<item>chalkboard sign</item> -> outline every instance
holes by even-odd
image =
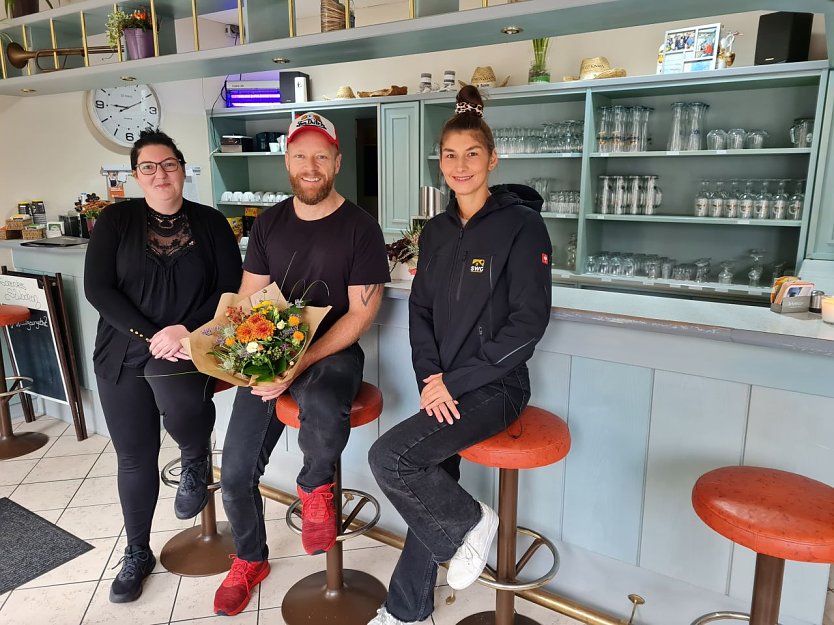
[[[26,277],[2,273],[0,277],[0,302],[30,308],[30,319],[6,328],[12,362],[19,375],[33,378],[28,393],[70,406],[70,378],[63,352],[62,332],[58,331],[60,320],[55,318],[50,302],[49,284],[46,276]]]

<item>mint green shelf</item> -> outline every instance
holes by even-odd
[[[258,157],[281,157],[286,156],[284,152],[277,153],[267,152],[254,152],[232,153],[228,153],[214,152],[211,157],[218,158],[235,158]]]
[[[541,215],[544,219],[557,219],[578,220],[578,215],[574,214],[565,214],[546,212],[542,212]]]
[[[547,159],[579,159],[582,157],[582,153],[552,153],[530,154],[499,154],[499,160],[524,160]],[[439,155],[431,155],[427,157],[430,160],[439,160]]]
[[[604,221],[622,221],[648,223],[665,223],[698,224],[736,226],[775,227],[801,228],[802,220],[747,219],[738,219],[667,215],[624,215],[591,213],[584,216],[587,220]]]

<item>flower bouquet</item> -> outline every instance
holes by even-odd
[[[330,308],[307,306],[302,299],[288,303],[277,285],[273,283],[249,297],[237,301],[237,294],[227,293],[221,296],[214,319],[200,327],[183,340],[185,351],[189,353],[197,369],[203,373],[238,386],[251,386],[257,383],[279,380],[289,382],[295,377],[297,368],[318,327]]]

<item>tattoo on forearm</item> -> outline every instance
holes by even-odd
[[[381,284],[372,284],[370,285],[364,285],[361,295],[361,299],[362,303],[365,307],[369,306],[376,293],[381,289]]]

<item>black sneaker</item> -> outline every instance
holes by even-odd
[[[208,472],[211,468],[208,459],[183,463],[178,489],[174,503],[175,516],[179,519],[191,519],[201,512],[208,502]]]
[[[122,568],[112,583],[110,590],[109,601],[115,603],[125,603],[134,601],[142,595],[142,582],[151,573],[155,566],[156,560],[150,548],[133,545],[128,545],[125,550],[125,554],[116,565],[122,564]]]

